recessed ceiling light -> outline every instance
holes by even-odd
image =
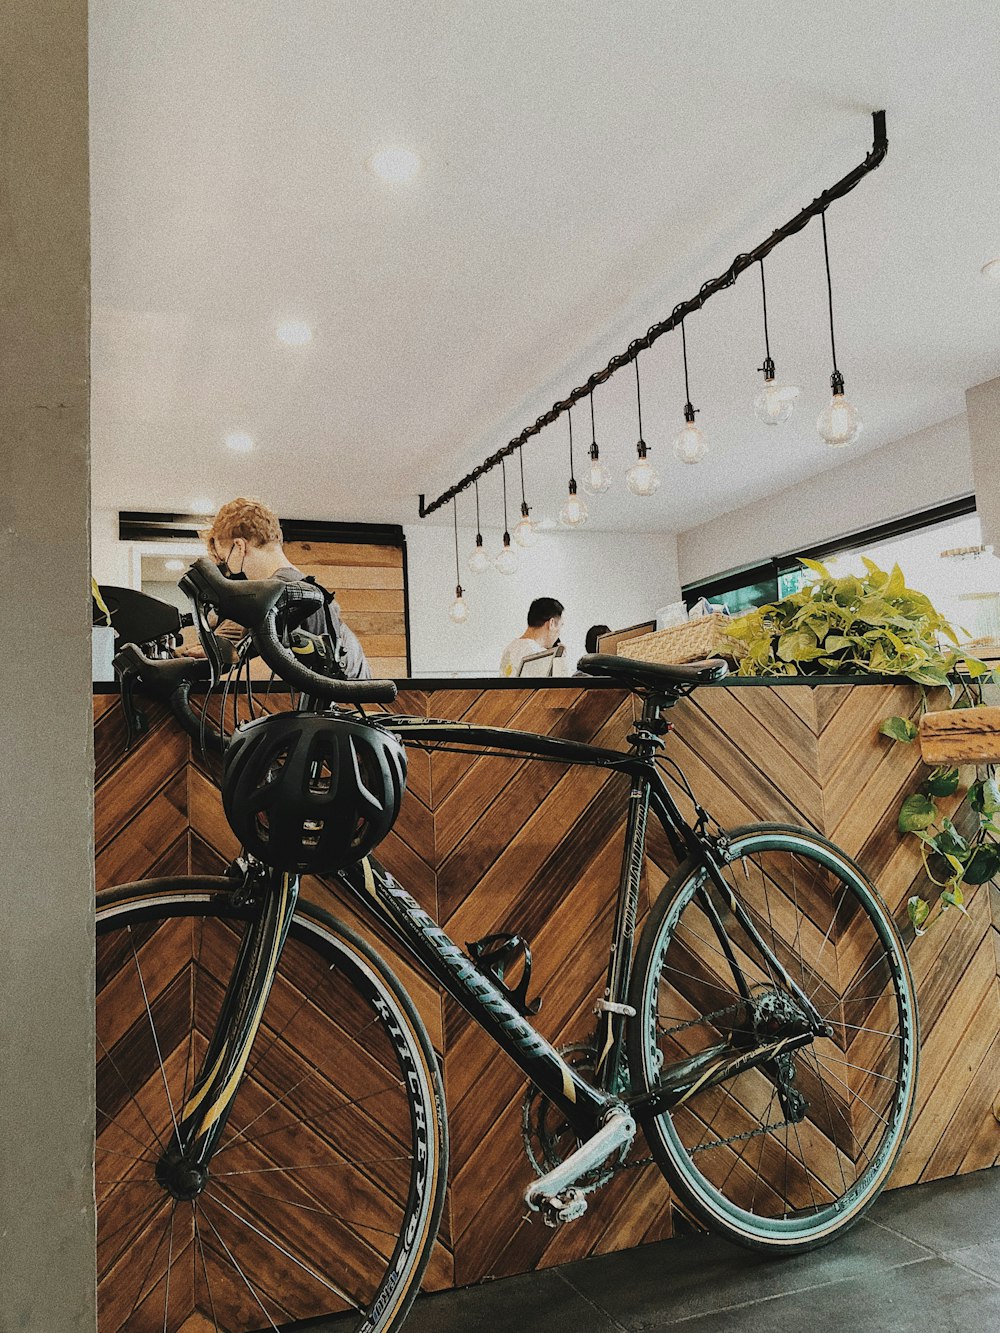
[[[279,340],[288,345],[299,346],[307,344],[311,341],[313,336],[311,327],[303,321],[289,320],[277,324],[276,335]]]
[[[982,266],[981,272],[984,277],[992,283],[1000,284],[1000,257],[991,260]]]
[[[254,440],[247,432],[237,431],[228,434],[225,441],[227,446],[232,450],[236,452],[249,452],[254,447]]]
[[[210,516],[215,514],[215,506],[211,500],[203,499],[196,499],[192,504],[192,513],[197,516]]]
[[[400,147],[391,147],[374,154],[370,160],[370,166],[377,175],[388,182],[397,183],[408,181],[420,170],[421,159],[413,151]]]
[[[167,570],[172,572],[181,571],[186,567],[183,561],[178,559],[168,559],[165,563],[165,567]]]

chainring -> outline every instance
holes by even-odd
[[[527,1156],[537,1176],[541,1177],[564,1161],[582,1143],[559,1108],[531,1084],[525,1094],[522,1105],[522,1136]],[[612,1158],[586,1173],[574,1185],[583,1194],[591,1193],[607,1183],[624,1164],[629,1150],[627,1146],[616,1158]],[[593,1080],[597,1061],[597,1048],[591,1043],[577,1043],[559,1047],[559,1053],[573,1069]]]

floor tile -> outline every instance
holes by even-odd
[[[993,1333],[1000,1325],[1000,1288],[957,1266],[933,1257],[864,1278],[799,1291],[770,1300],[677,1322],[669,1313],[636,1327],[646,1333],[801,1333],[805,1330],[820,1329],[825,1333]]]
[[[978,1245],[947,1252],[946,1257],[952,1262],[970,1269],[988,1279],[1000,1283],[1000,1238]],[[985,1232],[1000,1229],[1000,1219],[995,1212],[991,1217],[983,1218]]]
[[[794,1257],[766,1258],[716,1238],[699,1236],[656,1244],[580,1262],[559,1270],[571,1285],[630,1329],[642,1327],[660,1311],[676,1320],[825,1283],[865,1277],[928,1257],[928,1250],[908,1239],[863,1221],[824,1248]]]
[[[883,1194],[868,1215],[872,1220],[940,1253],[978,1244],[996,1235],[1000,1227],[1000,1169],[994,1168],[960,1177],[913,1186]]]
[[[405,1325],[405,1333],[477,1333],[481,1330],[491,1333],[524,1333],[535,1328],[549,1333],[620,1333],[620,1326],[566,1283],[553,1270],[504,1279],[457,1291],[422,1297],[417,1300]]]

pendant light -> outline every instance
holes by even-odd
[[[688,379],[688,365],[687,361],[685,321],[681,321],[686,400],[684,411],[685,426],[674,439],[673,446],[675,456],[681,461],[688,464],[701,462],[707,452],[708,446],[703,434],[694,423],[695,414],[700,409],[694,409],[691,403]]]
[[[455,624],[464,624],[468,616],[468,607],[463,597],[463,590],[460,584],[457,518],[457,498],[453,503],[454,530],[455,546],[455,562],[456,578],[455,599],[449,610],[449,617]]]
[[[825,214],[825,208],[820,214],[821,218],[828,293],[831,346],[833,369],[830,382],[832,391],[831,400],[817,418],[817,431],[829,447],[845,447],[854,443],[863,427],[857,409],[844,397],[844,380],[837,366],[834,332],[832,293]]]
[[[611,485],[611,477],[606,466],[600,460],[599,449],[596,440],[594,417],[593,390],[590,392],[590,409],[592,432],[592,441],[588,452],[590,461],[585,473],[582,484],[584,490],[588,495],[595,496],[605,493]]]
[[[504,510],[504,530],[502,548],[493,562],[498,572],[506,576],[514,574],[517,570],[519,562],[517,552],[511,545],[511,538],[508,528],[508,520],[505,459],[502,459]]]
[[[574,475],[573,460],[572,407],[566,409],[569,427],[570,475],[567,498],[560,509],[559,520],[564,526],[576,528],[580,526],[588,520],[588,512],[586,504],[577,494],[577,483]]]
[[[648,459],[648,447],[643,437],[641,411],[641,395],[638,360],[637,355],[634,361],[636,384],[639,437],[637,444],[638,461],[626,472],[626,483],[630,491],[637,496],[644,497],[652,495],[660,485],[659,475]]]
[[[783,386],[776,383],[774,362],[771,357],[769,347],[765,282],[763,260],[760,261],[765,349],[765,362],[758,370],[764,374],[764,387],[754,400],[753,406],[756,417],[764,424],[773,425],[788,419],[794,409],[794,401],[801,391],[798,387],[789,385]]]
[[[481,531],[479,496],[478,485],[478,480],[474,482],[476,501],[476,515],[477,529],[474,549],[468,560],[468,565],[473,574],[483,574],[490,566],[490,561],[483,547],[483,539]]]
[[[535,525],[530,516],[530,508],[526,502],[524,480],[523,457],[523,450],[518,450],[522,496],[520,509],[521,517],[516,526],[513,535],[515,541],[522,547],[527,548],[533,546],[537,539],[537,533]]]

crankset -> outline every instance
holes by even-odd
[[[580,1140],[558,1107],[532,1085],[527,1090],[522,1105],[522,1136],[527,1156],[536,1174],[541,1177],[563,1163],[580,1145]],[[608,1182],[616,1172],[626,1166],[627,1145],[617,1157],[613,1157],[589,1171],[576,1181],[569,1204],[572,1216],[577,1216],[584,1210],[575,1211],[575,1204],[585,1195],[593,1192]],[[597,1061],[596,1045],[588,1043],[576,1043],[559,1048],[559,1053],[571,1067],[588,1079],[593,1079]]]

